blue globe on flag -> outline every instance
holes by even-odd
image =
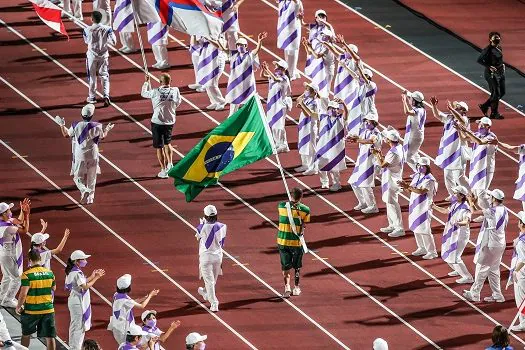
[[[229,142],[219,142],[210,147],[206,153],[204,159],[204,164],[206,169],[208,173],[212,173],[219,172],[225,169],[228,164],[234,159],[235,153],[233,145]]]

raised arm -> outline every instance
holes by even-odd
[[[159,338],[160,342],[164,343],[170,336],[176,328],[177,329],[181,324],[182,323],[178,320],[174,321],[173,321],[167,331],[160,336]]]
[[[54,249],[51,250],[52,254],[55,255],[60,254],[62,251],[67,241],[70,234],[70,230],[66,228],[62,239],[58,246]]]
[[[414,116],[415,114],[414,110],[408,105],[408,91],[406,90],[404,90],[401,96],[402,97],[402,101],[404,112],[407,116]]]
[[[253,55],[256,56],[260,50],[262,46],[262,42],[267,36],[267,32],[263,32],[258,34],[258,42],[256,47],[252,52]]]
[[[213,45],[217,47],[220,50],[224,52],[228,52],[228,49],[222,45],[222,44],[220,40],[214,40],[210,38],[206,39]]]
[[[141,309],[142,309],[146,308],[152,297],[157,295],[159,292],[159,290],[155,289],[157,290],[152,290],[147,296],[136,301],[139,305],[136,306]]]
[[[447,208],[443,208],[435,204],[432,204],[432,208],[437,211],[443,214],[448,214],[448,210]]]
[[[87,290],[91,288],[96,282],[99,279],[105,275],[105,270],[101,269],[96,269],[98,270],[93,271],[92,275],[88,278],[86,283],[82,285],[81,284],[81,288],[84,290]]]
[[[520,145],[514,146],[511,145],[503,142],[502,141],[498,141],[498,144],[507,150],[515,152],[517,154],[520,147]]]
[[[148,74],[146,74],[144,83],[141,90],[141,96],[144,98],[146,98],[150,99],[153,97],[154,91],[151,87],[151,85],[150,78]]]
[[[439,111],[439,109],[437,107],[439,101],[437,97],[436,96],[432,96],[430,99],[431,107],[433,116],[441,122],[442,122],[442,118],[440,116],[441,111]]]

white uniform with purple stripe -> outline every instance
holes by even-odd
[[[253,72],[258,69],[259,65],[258,56],[254,56],[251,51],[242,54],[237,52],[231,56],[231,69],[230,76],[228,81],[226,101],[232,105],[239,106],[243,104],[256,93],[256,80]]]
[[[197,231],[196,236],[199,241],[199,278],[203,279],[205,287],[205,291],[204,292],[212,306],[218,306],[219,302],[215,294],[215,287],[219,275],[222,275],[222,271],[221,267],[223,255],[223,248],[227,232],[227,227],[224,223],[216,222],[214,223],[203,223],[197,226]]]
[[[411,191],[409,202],[409,229],[413,231],[418,249],[419,249],[427,253],[431,253],[437,255],[435,243],[432,235],[431,228],[432,206],[433,200],[438,188],[438,183],[431,173],[423,174],[419,172],[412,175],[411,187],[427,191],[427,192],[420,194]]]
[[[359,129],[361,125],[361,113],[355,113],[355,111],[360,111],[360,106],[361,100],[358,94],[359,86],[359,80],[354,78],[348,71],[347,68],[357,73],[357,68],[355,62],[348,53],[343,53],[339,58],[339,62],[337,71],[334,82],[334,96],[343,100],[350,112],[353,103],[356,99],[360,99],[357,108],[354,108],[354,113],[349,113],[349,116],[347,126],[348,135],[359,135]]]
[[[147,23],[147,31],[148,41],[152,47],[152,50],[158,66],[165,66],[169,65],[168,60],[168,53],[167,49],[168,41],[169,27],[161,22],[154,23]]]
[[[470,290],[474,297],[479,297],[482,288],[485,281],[488,277],[490,287],[492,291],[492,297],[499,299],[503,298],[500,286],[500,263],[506,246],[505,231],[508,221],[508,211],[506,207],[502,205],[498,205],[483,210],[484,219],[478,236],[474,258],[474,262],[476,265],[476,271],[475,280]]]
[[[519,236],[514,240],[513,244],[514,248],[510,267],[511,267],[507,284],[507,287],[512,284],[514,285],[514,289],[515,301],[518,310],[525,299],[525,271],[523,266],[517,273],[517,280],[515,284],[512,280],[513,273],[518,263],[525,263],[525,232],[521,232]],[[519,318],[521,328],[525,327],[525,315],[520,314]]]
[[[302,165],[309,169],[315,167],[316,164],[315,159],[316,148],[318,133],[318,119],[309,117],[302,112],[301,112],[298,125],[298,151],[301,157]],[[310,97],[304,97],[303,103],[314,113],[319,114],[319,99]]]
[[[309,41],[314,51],[323,57],[316,58],[312,55],[308,55],[306,62],[305,73],[311,79],[313,83],[319,87],[319,93],[321,97],[325,98],[329,96],[331,82],[334,76],[335,64],[335,59],[333,53],[326,48],[322,43],[324,41],[323,36],[334,36],[334,34],[329,28],[324,25],[310,24]]]
[[[126,294],[124,293],[115,293],[112,306],[112,314],[110,318],[109,324],[107,329],[113,332],[114,337],[118,344],[122,344],[125,340],[125,336],[131,324],[135,324],[133,308],[140,305]]]
[[[269,127],[271,128],[276,148],[283,150],[289,150],[287,140],[285,127],[286,115],[291,110],[292,102],[290,97],[291,93],[291,90],[289,78],[285,75],[278,77],[280,80],[269,79],[269,86],[267,102],[267,116]]]
[[[18,227],[10,221],[4,221],[0,219],[0,266],[2,273],[2,279],[0,287],[0,303],[9,302],[16,300],[15,297],[20,287],[20,277],[23,271],[23,255],[21,238],[18,232]]]
[[[134,44],[132,34],[135,30],[134,18],[132,4],[132,0],[116,0],[113,16],[113,29],[119,33],[119,37],[122,45],[122,49],[126,48],[130,50],[134,50]]]
[[[405,163],[410,166],[412,170],[417,171],[417,164],[419,160],[418,152],[424,140],[424,128],[426,120],[426,111],[424,107],[415,107],[411,110],[415,114],[407,116],[407,119],[404,139],[403,150],[405,154]]]
[[[345,154],[345,142],[344,138],[345,134],[345,123],[341,114],[335,117],[325,114],[321,114],[320,117],[319,138],[316,147],[316,159],[320,172],[322,184],[328,184],[328,173],[329,171],[334,185],[340,184],[340,171],[346,169]]]
[[[224,105],[225,101],[219,88],[219,80],[224,71],[226,60],[227,58],[225,53],[206,39],[204,37],[200,51],[197,69],[197,83],[205,88],[211,103],[217,105]]]
[[[298,17],[303,11],[303,5],[301,0],[279,0],[278,7],[278,14],[279,12],[277,27],[277,47],[285,51],[285,59],[288,64],[288,70],[292,79],[296,74],[298,55],[300,46],[301,32],[302,26],[299,18]]]
[[[469,223],[471,219],[471,208],[466,200],[462,202],[453,201],[448,210],[448,216],[443,233],[441,243],[441,258],[456,272],[463,278],[469,280],[473,279],[471,275],[462,259],[462,255],[470,237],[470,228]],[[466,225],[458,226],[457,222],[468,221]]]
[[[452,189],[456,186],[460,185],[469,188],[468,182],[465,175],[466,164],[470,157],[470,150],[467,143],[460,138],[459,133],[455,127],[456,119],[452,114],[447,114],[440,112],[439,115],[444,126],[443,135],[440,141],[438,152],[436,159],[436,165],[444,170],[445,185],[450,195],[454,195]],[[462,116],[463,121],[468,129],[469,123],[467,116]]]
[[[489,188],[493,178],[495,170],[495,157],[498,146],[489,144],[481,145],[474,143],[472,150],[472,155],[470,163],[470,168],[468,180],[470,188],[474,194],[478,197],[478,203],[484,207],[489,206],[489,199],[485,192]],[[478,131],[474,135],[484,141],[492,140],[497,138],[495,134],[491,132],[485,135],[481,135]]]
[[[399,204],[398,197],[400,190],[398,182],[402,180],[402,176],[404,160],[403,150],[401,145],[397,144],[390,149],[385,156],[384,161],[389,164],[388,166],[383,168],[381,177],[382,199],[386,205],[389,227],[395,230],[403,230],[401,213],[401,209]]]
[[[195,78],[195,84],[196,88],[200,88],[198,73],[198,69],[200,61],[201,53],[204,44],[207,40],[203,37],[197,36],[192,35],[190,38],[190,42],[189,49],[193,66]]]
[[[157,326],[151,327],[146,326],[148,325],[142,325],[142,330],[147,333],[147,335],[142,337],[140,342],[139,343],[140,346],[147,349],[147,345],[150,339],[153,338],[157,338],[161,336],[164,332],[160,330]],[[160,342],[156,341],[154,345],[152,350],[161,350]]]
[[[75,266],[66,277],[65,282],[65,289],[71,291],[68,300],[68,307],[70,314],[69,339],[68,344],[72,350],[81,350],[84,339],[85,333],[90,330],[92,317],[90,299],[90,291],[82,289],[82,285],[87,284],[87,280],[83,273],[79,268]]]
[[[361,110],[362,116],[369,114],[378,115],[378,113],[375,104],[375,97],[377,93],[377,86],[375,82],[371,81],[367,84],[364,84],[364,94],[362,98],[361,106]]]
[[[223,0],[222,9],[221,7],[222,14],[223,26],[222,31],[225,35],[228,44],[228,48],[231,54],[236,50],[236,41],[238,37],[238,33],[240,30],[239,22],[238,18],[238,14],[233,8],[235,4],[238,0]]]
[[[522,202],[523,206],[523,210],[525,210],[525,144],[521,144],[518,150],[519,158],[519,172],[517,180],[515,182],[516,184],[516,188],[514,193],[513,198],[518,200]]]

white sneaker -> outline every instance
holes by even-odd
[[[162,178],[168,178],[169,176],[167,175],[167,171],[166,169],[162,169],[158,174],[157,177]]]
[[[477,297],[473,296],[470,290],[464,290],[463,295],[465,298],[466,299],[473,302],[479,302],[480,300],[479,296]]]
[[[198,290],[198,294],[202,297],[204,301],[207,301],[207,296],[205,292],[203,287],[199,287]]]
[[[372,207],[368,207],[361,210],[362,213],[367,214],[371,214],[378,213],[379,211],[377,207],[378,206],[370,206]]]
[[[309,169],[303,172],[302,175],[307,175],[305,176],[314,175],[318,174],[318,170],[317,170],[313,168]]]
[[[456,283],[461,284],[472,284],[474,281],[472,277],[466,277],[462,278],[455,280]]]
[[[173,163],[168,163],[166,169],[166,173],[173,167]]]
[[[393,238],[398,237],[400,237],[406,235],[405,231],[404,230],[400,228],[401,229],[396,229],[390,233],[389,232],[388,236]]]
[[[88,197],[85,204],[88,205],[92,204],[94,203],[94,199],[92,197]]]
[[[479,216],[475,218],[471,221],[478,223],[480,223],[484,221],[484,216]]]
[[[288,298],[290,297],[292,292],[290,287],[291,286],[287,285],[285,286],[285,290],[282,296],[284,298]]]
[[[460,276],[460,275],[459,273],[455,271],[452,271],[447,274],[447,275],[451,277],[453,277]]]
[[[219,111],[224,110],[225,106],[225,104],[217,104],[217,106],[215,108],[216,111]]]
[[[152,65],[152,68],[154,68],[158,69],[159,67],[158,63],[156,63]]]
[[[160,70],[166,70],[170,68],[172,66],[169,64],[165,64],[161,65],[158,65],[156,68]]]
[[[496,299],[492,296],[488,296],[490,297],[485,297],[484,300],[485,302],[489,302],[491,303],[496,302],[501,303],[505,302],[505,299],[503,297],[499,299]]]
[[[217,104],[213,103],[209,105],[205,108],[208,109],[212,109],[214,110],[217,106]]]
[[[516,332],[520,332],[525,331],[525,324],[523,325],[519,324],[521,325],[513,326],[511,327],[511,331]]]
[[[299,286],[295,286],[293,290],[292,295],[297,296],[299,296],[301,294],[301,290]]]
[[[210,311],[214,312],[218,312],[219,311],[218,307],[219,306],[215,304],[210,306]]]
[[[327,183],[321,183],[321,188],[324,189],[329,189],[329,184]]]
[[[417,249],[411,253],[411,255],[416,256],[422,256],[427,254],[427,251],[426,250],[422,248],[419,248]]]
[[[96,98],[94,98],[88,97],[86,100],[87,103],[96,104],[97,102]]]
[[[134,52],[135,50],[132,49],[127,47],[125,47],[118,50],[120,51],[120,52],[124,54],[129,54]]]
[[[289,152],[289,147],[287,146],[281,146],[276,149],[277,151],[277,153],[285,153]]]
[[[430,260],[434,259],[438,257],[438,254],[434,252],[429,252],[422,257],[422,258],[426,260]]]
[[[202,87],[197,88],[196,91],[201,93],[204,92],[205,92],[205,88],[201,86]]]
[[[394,228],[389,226],[382,228],[379,230],[384,233],[390,233],[394,231]]]
[[[336,192],[342,189],[342,188],[341,184],[333,184],[329,189],[329,191],[334,192]]]
[[[298,73],[296,73],[293,75],[291,80],[293,81],[294,80],[302,78],[300,77],[302,76]]]
[[[1,307],[2,306],[10,308],[16,308],[18,304],[18,301],[15,299],[11,299],[13,300],[5,300],[1,303]]]
[[[360,203],[353,208],[355,210],[361,210],[366,208],[366,205],[364,204],[360,204]]]
[[[308,168],[307,166],[303,165],[300,166],[294,169],[295,172],[303,172],[307,170]]]
[[[202,87],[200,86],[202,85],[195,83],[194,84],[190,84],[187,86],[191,89],[195,90]]]

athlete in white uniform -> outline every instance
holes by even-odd
[[[402,100],[404,112],[407,116],[407,118],[403,148],[405,155],[405,163],[410,166],[414,172],[417,172],[417,167],[419,156],[419,150],[424,140],[424,128],[426,120],[426,111],[423,104],[424,96],[421,92],[415,91],[411,93],[405,90],[402,95]]]
[[[118,50],[125,54],[131,53],[136,51],[132,35],[135,31],[134,15],[133,10],[132,2],[128,0],[116,0],[114,9],[113,18],[113,29],[119,33],[120,43],[121,41],[122,47]],[[113,46],[116,42],[112,44]]]
[[[223,0],[221,12],[222,12],[223,27],[222,30],[225,35],[230,53],[232,56],[236,50],[236,48],[238,37],[238,33],[240,30],[238,16],[238,12],[240,5],[246,0]]]
[[[92,313],[90,299],[90,288],[94,285],[97,280],[105,275],[105,271],[101,269],[94,270],[90,277],[86,277],[82,270],[87,264],[87,260],[90,256],[80,250],[76,250],[69,257],[65,270],[66,275],[65,282],[65,288],[70,291],[68,302],[68,307],[70,314],[69,339],[68,344],[71,350],[82,350],[82,346],[86,332],[90,330],[91,326]]]
[[[215,293],[218,276],[222,274],[222,270],[223,248],[227,232],[227,226],[217,220],[217,209],[214,205],[209,205],[204,208],[204,218],[200,218],[200,223],[197,227],[195,236],[199,243],[199,278],[202,278],[204,282],[204,287],[199,287],[198,292],[204,300],[210,302],[210,310],[217,313],[219,302]]]
[[[514,284],[514,292],[516,305],[518,309],[521,307],[525,299],[525,274],[523,269],[525,265],[525,212],[521,210],[518,214],[518,226],[519,232],[518,237],[514,239],[513,246],[514,250],[512,255],[511,268],[508,282],[506,287],[508,288],[510,284]],[[510,328],[515,332],[520,332],[525,331],[525,315],[520,312],[519,319],[519,324]]]
[[[182,101],[178,87],[170,87],[171,78],[169,74],[164,73],[159,77],[160,85],[158,88],[152,89],[149,77],[150,76],[146,75],[146,80],[142,87],[141,94],[143,98],[151,99],[153,108],[153,114],[151,120],[151,125],[153,144],[161,169],[157,176],[161,178],[168,178],[168,172],[173,165],[173,151],[170,144],[172,136],[173,127],[176,120],[176,110]]]
[[[297,67],[300,46],[301,32],[301,19],[303,18],[304,10],[303,5],[301,0],[278,0],[277,47],[280,49],[284,50],[284,55],[292,81],[300,77]]]
[[[84,40],[88,47],[86,55],[86,62],[87,74],[89,85],[89,91],[87,101],[89,103],[96,103],[97,80],[97,76],[100,78],[103,89],[104,106],[109,106],[110,102],[110,87],[108,65],[109,54],[108,49],[108,45],[115,45],[116,39],[114,32],[109,26],[101,24],[102,14],[98,11],[93,11],[92,16],[93,25],[84,28],[83,33]]]
[[[199,61],[197,69],[197,82],[200,87],[205,89],[209,98],[211,104],[206,107],[208,109],[213,109],[218,111],[224,109],[226,102],[219,87],[219,80],[223,73],[225,68],[226,61],[228,58],[226,45],[223,37],[216,40],[205,38],[200,51]]]
[[[179,327],[181,323],[180,321],[173,321],[170,326],[166,332],[161,331],[157,325],[157,317],[156,319],[157,312],[154,310],[145,310],[141,315],[141,319],[143,323],[142,330],[148,334],[143,336],[141,340],[140,344],[143,348],[151,350],[161,350],[161,345],[159,344],[166,342],[175,329]],[[154,342],[154,346],[148,348],[147,346],[150,341]]]
[[[198,92],[203,92],[204,88],[198,83],[199,79],[198,75],[198,71],[199,61],[201,56],[201,52],[203,48],[203,45],[206,40],[204,37],[192,35],[190,38],[190,42],[189,49],[191,57],[194,73],[195,79],[195,83],[189,84],[188,86],[189,88]]]
[[[11,210],[14,206],[13,203],[8,204],[4,202],[0,203],[0,266],[2,273],[2,279],[0,287],[0,305],[5,307],[16,308],[19,301],[15,298],[21,283],[20,278],[23,268],[23,256],[21,235],[26,234],[29,228],[30,200],[27,198],[20,202],[21,211],[17,219],[13,217]]]
[[[470,157],[470,149],[466,140],[462,139],[456,126],[458,124],[469,129],[469,120],[467,116],[468,106],[465,102],[455,102],[451,105],[447,106],[449,113],[447,114],[442,112],[437,108],[438,100],[434,95],[430,100],[432,107],[432,112],[434,117],[444,124],[443,135],[440,141],[438,153],[436,157],[436,165],[444,170],[444,181],[449,195],[445,200],[450,200],[453,195],[453,188],[457,186],[462,186],[468,189],[469,185],[465,174],[466,164]]]
[[[46,242],[50,236],[45,231],[47,228],[47,223],[42,219],[40,219],[42,226],[41,232],[33,234],[31,237],[31,250],[35,250],[39,251],[41,258],[41,266],[51,270],[51,260],[53,256],[61,253],[70,234],[70,230],[66,228],[62,239],[58,246],[54,249],[50,249],[46,247]]]
[[[405,235],[402,222],[401,209],[399,204],[398,195],[400,190],[398,182],[402,180],[402,174],[404,161],[404,157],[402,147],[399,143],[400,138],[399,134],[396,130],[389,126],[383,133],[384,138],[389,146],[389,150],[385,156],[382,155],[381,150],[373,150],[374,155],[378,158],[378,162],[382,170],[381,182],[382,190],[382,199],[386,205],[388,223],[387,227],[381,228],[381,232],[388,233],[388,237],[399,237]]]
[[[305,90],[302,95],[297,98],[297,107],[301,109],[298,126],[298,151],[301,158],[301,166],[294,169],[297,172],[302,172],[306,175],[318,174],[317,162],[315,160],[315,152],[318,134],[318,123],[320,107],[319,90],[314,83],[304,83]]]
[[[57,116],[55,120],[60,126],[62,134],[65,138],[71,138],[72,146],[72,165],[70,175],[72,175],[75,184],[81,193],[80,201],[84,204],[92,204],[94,200],[97,174],[100,174],[99,159],[99,152],[98,143],[105,138],[114,125],[110,122],[105,128],[99,123],[91,121],[96,107],[92,104],[88,104],[82,108],[82,117],[83,121],[73,123],[69,129],[65,127],[65,123],[64,119]]]
[[[504,195],[503,191],[496,189],[487,193],[492,199],[492,204],[489,208],[481,206],[481,210],[475,210],[472,214],[478,214],[482,213],[484,217],[483,223],[477,239],[474,261],[476,265],[474,282],[470,289],[464,291],[464,297],[471,301],[479,301],[481,291],[485,281],[488,278],[492,296],[483,298],[485,302],[504,302],[505,300],[501,292],[500,283],[500,263],[506,246],[505,231],[508,221],[508,209],[503,205]],[[470,205],[473,209],[477,209],[476,205],[470,196],[469,198]]]
[[[152,49],[156,62],[152,67],[162,70],[169,69],[170,67],[168,56],[168,52],[167,48],[168,44],[169,26],[161,22],[157,22],[153,23],[147,23],[147,31],[148,41],[151,45]]]

